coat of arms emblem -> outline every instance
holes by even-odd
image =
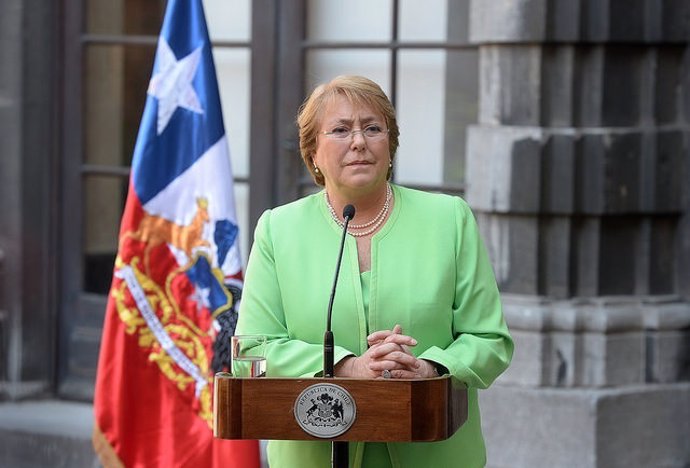
[[[323,438],[337,437],[347,431],[353,425],[356,415],[356,406],[354,400],[346,389],[338,385],[332,384],[317,384],[306,388],[296,399],[294,407],[295,418],[304,431],[316,437]]]

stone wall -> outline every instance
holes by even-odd
[[[476,0],[471,3],[471,40],[480,46],[480,120],[469,132],[467,158],[468,199],[479,219],[504,297],[506,316],[517,345],[513,365],[482,398],[491,467],[686,467],[690,462],[690,450],[684,438],[690,433],[690,283],[688,275],[690,193],[690,3],[685,1],[559,0]]]
[[[56,334],[54,327],[57,304],[55,286],[57,278],[55,271],[58,237],[54,231],[59,171],[58,158],[59,151],[57,131],[59,124],[56,115],[58,99],[56,92],[62,81],[57,67],[58,27],[57,3],[37,0],[3,0],[0,4],[0,249],[3,253],[0,288],[0,345],[0,401],[44,394],[52,387]]]

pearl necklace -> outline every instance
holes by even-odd
[[[383,206],[380,212],[373,219],[366,223],[362,224],[348,224],[348,233],[353,236],[358,237],[364,237],[376,231],[380,227],[389,211],[390,207],[390,202],[392,198],[392,191],[389,184],[386,185],[386,198]],[[331,204],[327,194],[325,191],[325,199],[331,216],[336,223],[342,228],[346,224],[338,216],[335,210]],[[367,227],[371,226],[371,228],[361,232],[353,232],[349,229],[356,229],[358,230],[367,228]]]

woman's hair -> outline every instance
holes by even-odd
[[[333,102],[337,96],[343,96],[354,105],[365,105],[382,114],[388,129],[390,159],[392,163],[399,144],[399,130],[393,105],[378,84],[362,76],[347,76],[343,75],[335,78],[329,82],[316,87],[300,107],[297,118],[297,123],[299,130],[300,150],[303,161],[316,183],[321,186],[325,184],[323,174],[315,172],[312,158],[316,151],[318,137],[323,111],[329,103]],[[390,167],[386,178],[390,179],[391,171]]]

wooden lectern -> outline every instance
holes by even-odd
[[[337,378],[234,378],[228,374],[219,374],[215,376],[214,399],[214,436],[223,439],[255,439],[394,442],[437,441],[450,438],[467,419],[467,391],[465,386],[449,376],[415,380],[372,380]],[[322,385],[336,385],[346,390],[355,402],[356,410],[352,424],[343,434],[333,437],[313,436],[306,432],[297,421],[295,408],[296,402],[311,386]]]

